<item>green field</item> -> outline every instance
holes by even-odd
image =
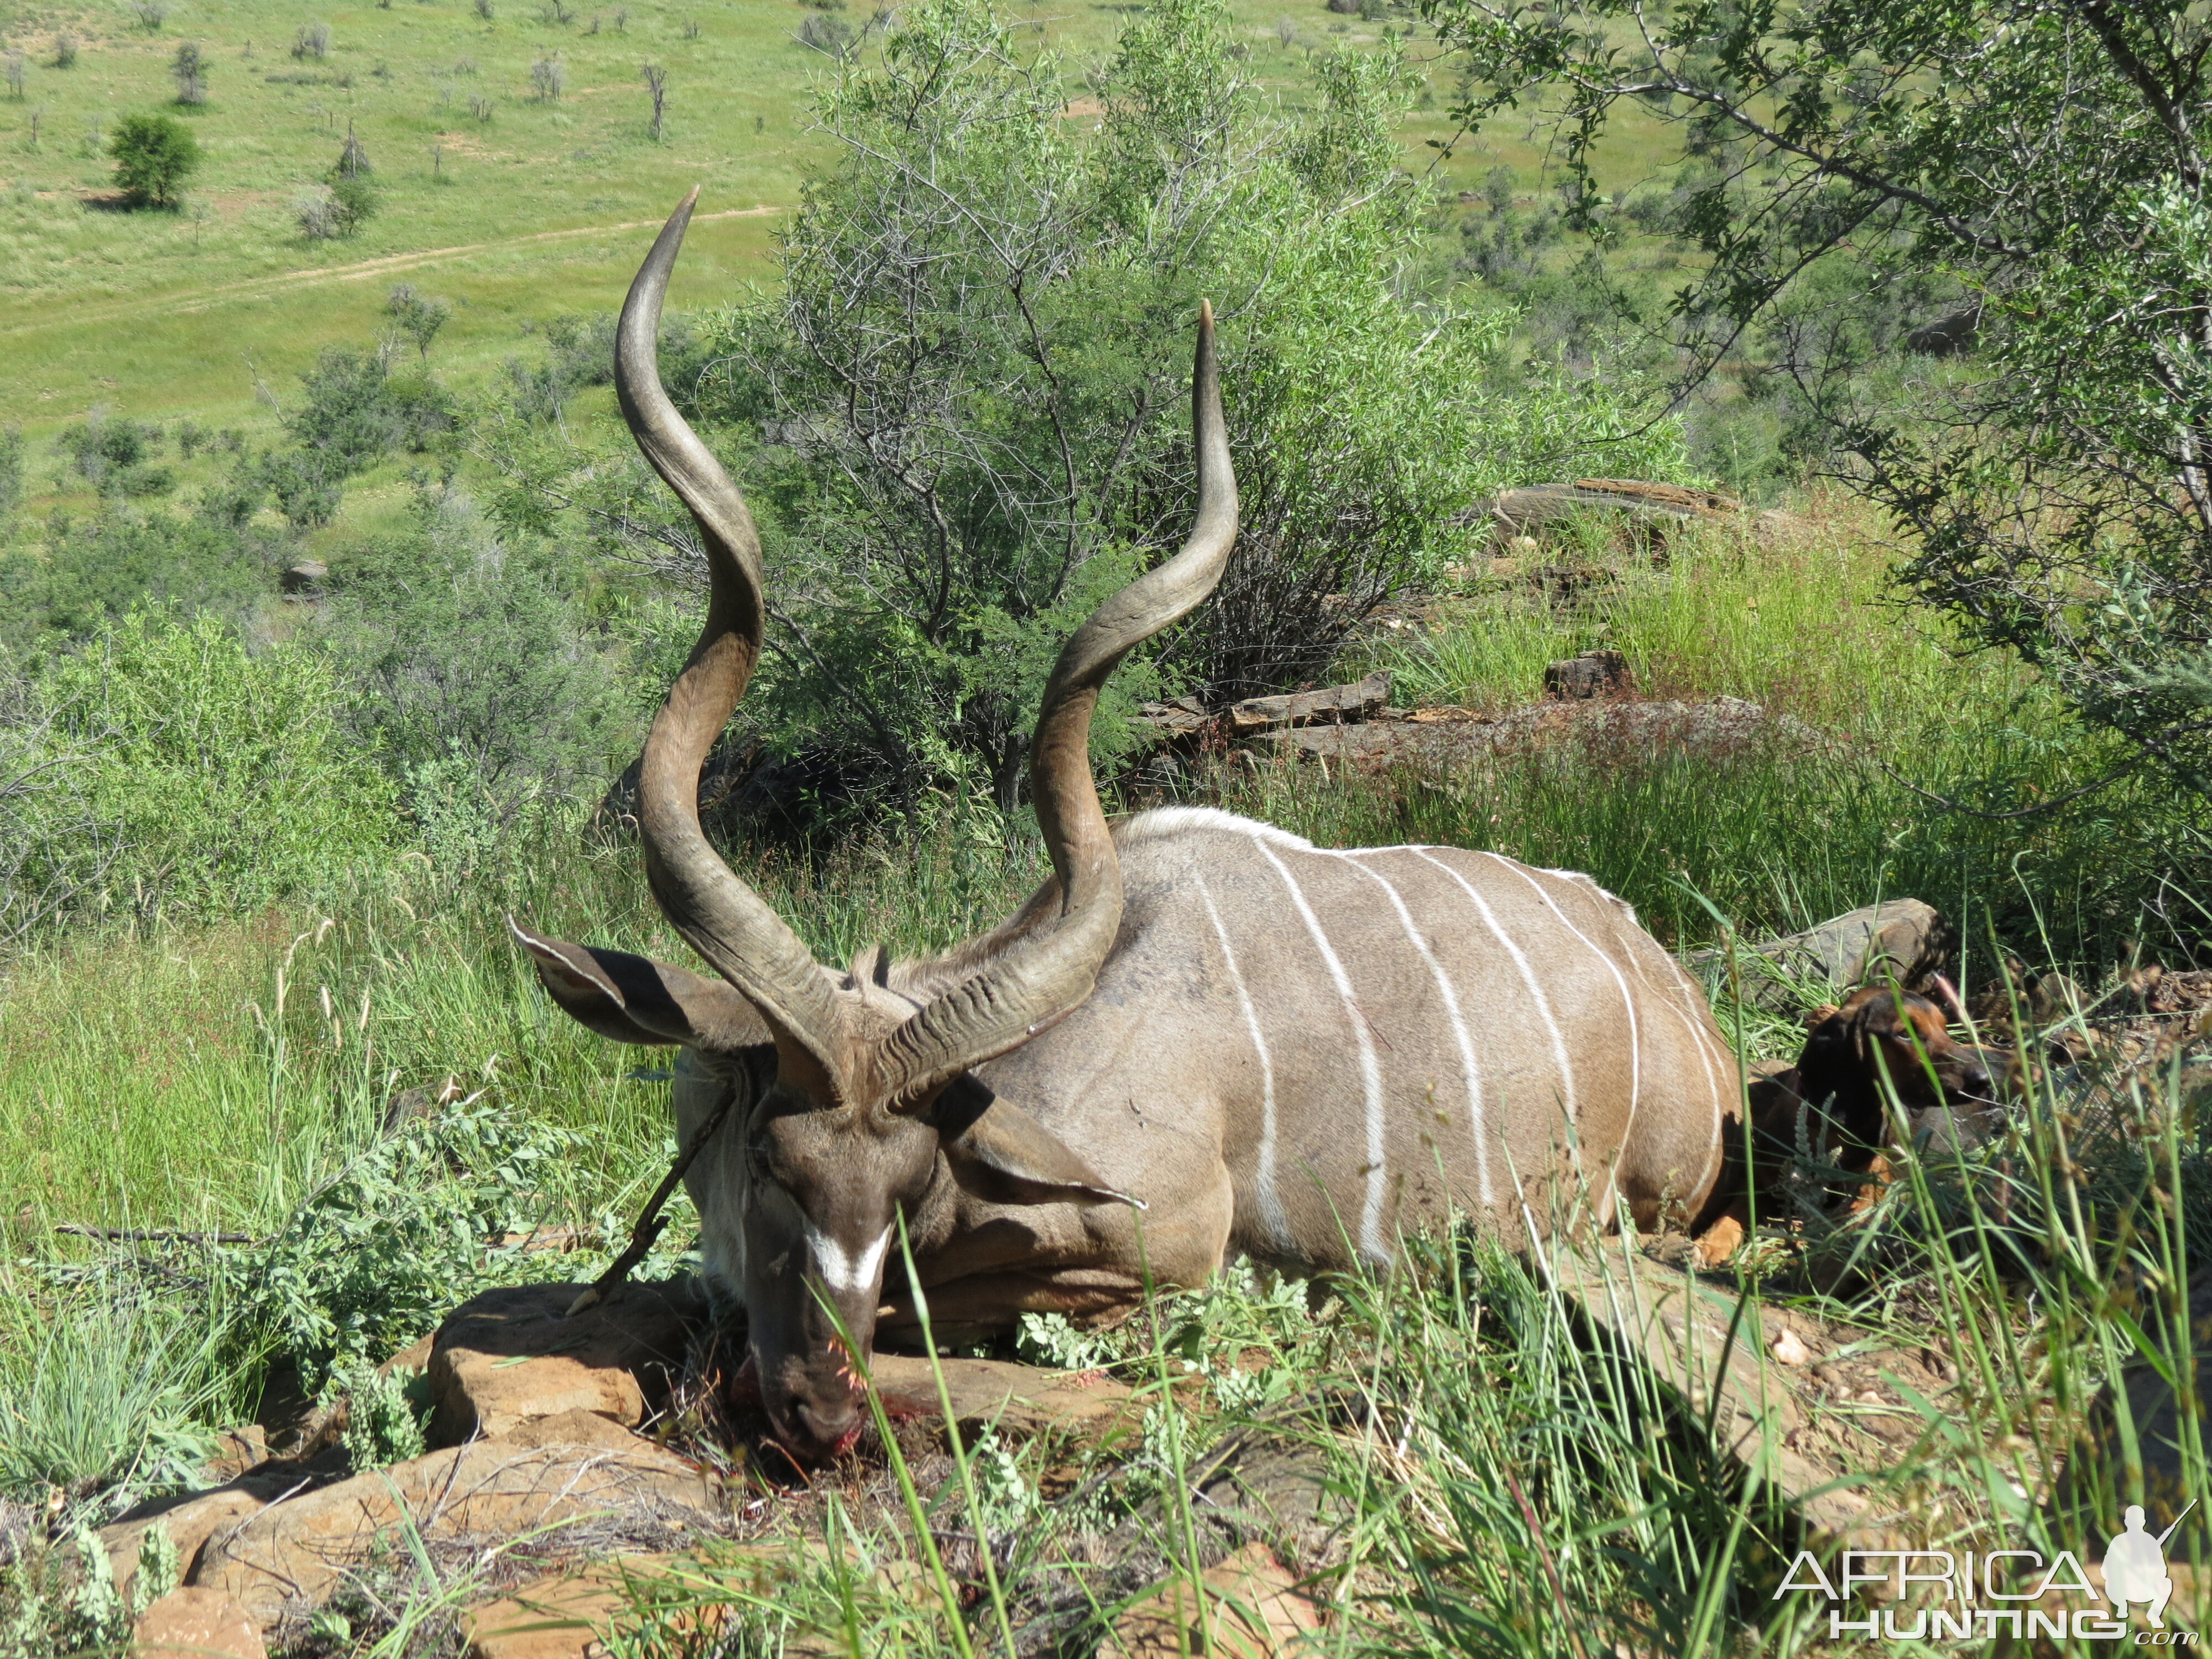
[[[455,315],[434,349],[440,372],[464,385],[520,349],[533,321],[616,307],[654,225],[694,182],[703,198],[671,297],[673,309],[702,309],[775,276],[770,258],[780,216],[797,202],[804,166],[827,152],[808,125],[811,88],[836,66],[795,36],[812,12],[792,0],[722,0],[577,9],[566,24],[526,0],[494,0],[489,21],[460,0],[319,10],[241,0],[184,0],[149,29],[125,10],[19,12],[6,27],[3,47],[25,53],[25,96],[0,103],[0,391],[36,455],[60,428],[101,405],[136,419],[257,430],[275,419],[255,390],[255,372],[279,401],[324,344],[372,340],[389,287],[404,280],[453,301]],[[188,121],[205,155],[179,211],[122,210],[100,144],[121,116],[160,109]],[[1315,50],[1372,47],[1382,26],[1334,16],[1313,1],[1245,0],[1235,9],[1262,84],[1295,101]],[[382,210],[356,237],[312,242],[299,232],[293,204],[334,164],[349,127],[368,149]],[[1103,4],[1058,9],[1039,1],[1008,8],[1028,40],[1080,65],[1109,50],[1127,9]],[[178,106],[168,67],[183,41],[198,42],[210,69],[204,106]],[[668,69],[665,139],[653,142],[641,64]],[[1416,166],[1449,128],[1440,107],[1417,114],[1404,133]],[[532,64],[558,58],[566,82],[554,100],[532,94]],[[329,25],[327,56],[294,58],[295,32],[313,21]],[[1449,167],[1469,176],[1498,159],[1468,147]],[[74,67],[55,67],[58,33],[79,40]],[[832,15],[860,28],[859,10]]]

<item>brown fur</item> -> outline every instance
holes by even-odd
[[[1859,1212],[1875,1201],[1890,1173],[1883,1151],[1899,1139],[1887,1101],[1894,1097],[1910,1139],[1927,1132],[1954,1131],[1963,1109],[1988,1106],[1993,1096],[1990,1055],[1951,1037],[1944,1010],[1929,997],[1869,986],[1816,1012],[1796,1066],[1757,1067],[1745,1091],[1750,1131],[1747,1158],[1743,1115],[1730,1114],[1725,1127],[1726,1168],[1696,1226],[1698,1256],[1708,1266],[1729,1260],[1748,1231],[1752,1194],[1774,1190],[1799,1151],[1801,1127],[1810,1154],[1860,1177],[1836,1195],[1849,1212]]]

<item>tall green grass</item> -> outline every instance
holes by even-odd
[[[2130,778],[2044,813],[1994,819],[1936,803],[2002,813],[2055,799],[2122,763],[2118,740],[2083,728],[2031,670],[2008,658],[1968,655],[1889,594],[1885,548],[1842,509],[1824,509],[1765,540],[1720,532],[1676,537],[1662,565],[1601,545],[1580,551],[1615,568],[1616,576],[1564,605],[1521,574],[1492,579],[1372,647],[1366,665],[1393,670],[1398,701],[1496,712],[1535,701],[1547,661],[1601,647],[1625,653],[1642,696],[1697,702],[1729,696],[1757,703],[1775,717],[1762,732],[1654,747],[1601,738],[1517,748],[1441,775],[1433,769],[1376,769],[1347,776],[1291,764],[1227,770],[1218,785],[1231,804],[1333,845],[1419,841],[1492,848],[1544,866],[1583,869],[1630,901],[1662,939],[1687,945],[1711,937],[1711,902],[1747,931],[1788,931],[1881,898],[1911,894],[1939,907],[1978,950],[1995,933],[2027,955],[2100,967],[2132,948],[2186,959],[2203,934],[2208,845],[2185,801],[2148,777]]]
[[[274,1224],[330,1162],[375,1132],[394,1096],[450,1077],[511,1109],[633,1152],[613,1200],[624,1196],[629,1165],[656,1154],[667,1123],[652,1050],[623,1048],[581,1029],[550,1005],[505,928],[510,913],[552,933],[684,962],[690,957],[647,896],[634,845],[591,845],[574,819],[549,823],[483,867],[451,878],[410,854],[389,868],[333,872],[315,904],[201,929],[119,924],[46,944],[7,963],[0,995],[0,1185],[15,1194],[16,1225],[34,1234],[52,1222],[259,1231]],[[827,961],[846,960],[870,942],[910,952],[943,946],[1002,920],[1045,869],[1030,846],[948,817],[945,829],[902,844],[865,840],[817,861],[799,854],[732,855]]]

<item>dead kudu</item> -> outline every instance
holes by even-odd
[[[1223,571],[1237,532],[1237,494],[1219,405],[1211,313],[1201,310],[1193,394],[1199,507],[1186,546],[1103,605],[1064,647],[1044,695],[1030,752],[1035,809],[1055,873],[1008,922],[931,959],[894,963],[871,948],[842,973],[822,965],[702,835],[695,795],[702,761],[743,693],[762,647],[762,566],[757,534],[741,495],[666,398],[656,371],[657,317],[692,204],[665,228],[630,291],[618,329],[617,392],[637,443],[697,520],[712,575],[707,623],[647,743],[638,818],[651,887],[663,912],[720,978],[517,930],[553,997],[582,1024],[619,1042],[682,1045],[674,1105],[684,1142],[725,1112],[684,1176],[702,1219],[707,1275],[746,1310],[750,1351],[771,1424],[795,1455],[819,1459],[856,1435],[861,1401],[829,1307],[860,1346],[915,1333],[914,1298],[895,1243],[901,1216],[940,1340],[1006,1331],[1025,1310],[1107,1319],[1139,1301],[1146,1270],[1162,1285],[1200,1283],[1234,1251],[1303,1273],[1389,1262],[1397,1234],[1461,1209],[1516,1237],[1559,1189],[1586,1190],[1601,1217],[1697,1211],[1720,1170],[1722,1111],[1736,1098],[1736,1072],[1698,990],[1620,902],[1585,878],[1445,847],[1327,851],[1272,827],[1203,808],[1152,811],[1109,827],[1091,779],[1087,732],[1099,689],[1127,652],[1200,605]]]

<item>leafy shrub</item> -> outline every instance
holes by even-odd
[[[119,848],[102,882],[102,902],[198,915],[235,912],[313,888],[388,844],[393,822],[392,791],[370,762],[348,745],[338,723],[339,695],[331,665],[319,651],[289,642],[252,652],[220,618],[205,612],[187,620],[167,610],[137,611],[103,625],[79,653],[58,659],[45,673],[43,691],[62,712],[64,732],[87,746],[86,794],[92,812],[115,828]]]
[[[201,150],[192,135],[173,118],[158,114],[126,116],[118,123],[109,145],[109,154],[115,162],[117,183],[135,203],[170,205],[185,179],[198,167]]]
[[[380,1468],[423,1455],[427,1449],[424,1422],[411,1395],[410,1377],[397,1371],[384,1373],[366,1359],[352,1357],[332,1369],[329,1392],[344,1396],[348,1416],[341,1440],[356,1472]]]
[[[325,458],[311,451],[271,452],[239,469],[234,478],[234,488],[218,505],[219,509],[251,515],[263,498],[272,498],[278,510],[296,530],[325,526],[335,518],[343,501],[343,473],[336,471]]]
[[[457,1302],[477,1290],[531,1272],[518,1251],[487,1255],[487,1246],[503,1234],[527,1232],[565,1190],[566,1168],[586,1152],[575,1133],[529,1121],[489,1103],[445,1109],[434,1117],[413,1119],[363,1151],[313,1193],[264,1245],[235,1253],[228,1263],[244,1320],[314,1382],[337,1374],[344,1361],[379,1361],[435,1327]],[[404,1433],[383,1419],[387,1434]]]
[[[331,646],[354,695],[347,719],[405,786],[419,823],[444,842],[450,859],[461,862],[538,788],[596,791],[611,757],[636,735],[625,701],[547,562],[524,546],[503,544],[459,492],[423,492],[413,532],[362,547],[335,572]]]
[[[323,457],[337,476],[350,476],[397,448],[422,453],[456,430],[458,422],[453,398],[441,383],[418,370],[393,374],[385,355],[331,345],[322,351],[314,368],[302,376],[302,398],[285,418],[287,432],[303,447]]]
[[[57,515],[46,525],[42,548],[0,548],[0,643],[27,653],[52,638],[83,639],[138,605],[167,605],[188,616],[206,610],[228,617],[242,615],[274,590],[272,564],[278,551],[268,538],[244,526],[242,518],[210,510],[204,501],[203,511],[190,517],[116,507],[94,517]]]
[[[146,425],[119,417],[105,409],[95,409],[85,421],[67,426],[57,440],[58,447],[70,459],[77,472],[95,488],[108,488],[113,479],[143,465],[157,446],[162,434],[158,426]]]
[[[185,106],[198,106],[206,102],[207,62],[198,43],[187,41],[179,44],[171,66],[170,72],[177,88],[177,102]]]
[[[904,789],[963,772],[1005,806],[1017,799],[1036,698],[1060,639],[1111,586],[1180,541],[1190,518],[1188,394],[1192,325],[1201,295],[1219,308],[1225,414],[1239,473],[1243,536],[1218,600],[1170,645],[1174,671],[1226,696],[1312,678],[1372,607],[1465,551],[1468,508],[1485,490],[1632,430],[1626,398],[1603,380],[1498,388],[1487,376],[1509,319],[1439,302],[1412,305],[1400,274],[1423,246],[1427,196],[1398,166],[1395,125],[1414,79],[1394,51],[1324,60],[1315,107],[1287,125],[1242,69],[1225,9],[1212,0],[1174,0],[1133,20],[1102,77],[1107,118],[1093,134],[1063,119],[1070,93],[1048,63],[1026,60],[982,0],[936,0],[909,9],[874,64],[822,89],[820,118],[838,147],[783,243],[784,294],[717,319],[720,371],[705,394],[772,524],[779,596],[809,641],[804,662],[763,682],[762,719],[872,754]],[[1666,425],[1607,463],[1665,474],[1681,466],[1675,434]]]
[[[36,1537],[23,1540],[7,1580],[0,1585],[0,1659],[47,1659],[54,1654],[106,1653],[125,1651],[135,1621],[154,1601],[177,1587],[181,1573],[178,1551],[165,1526],[152,1526],[143,1535],[136,1573],[128,1595],[118,1590],[106,1546],[92,1528],[81,1520],[68,1534],[65,1562],[63,1550]]]
[[[331,235],[343,237],[355,235],[378,212],[380,204],[379,194],[368,173],[337,171],[330,177],[325,186]]]
[[[422,294],[411,283],[398,283],[390,290],[385,307],[397,336],[416,344],[420,359],[426,363],[429,345],[451,317],[451,306],[446,300]]]

